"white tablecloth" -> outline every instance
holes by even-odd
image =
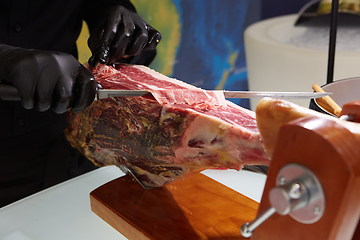
[[[55,186],[11,204],[0,209],[0,240],[98,240],[102,239],[113,240],[127,239],[91,211],[89,194],[96,188],[116,178],[125,175],[116,167],[115,166],[104,167]],[[260,174],[247,171],[221,170],[206,170],[201,173],[216,180],[232,189],[241,193],[258,202],[260,201],[266,179],[265,175]]]

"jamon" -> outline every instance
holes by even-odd
[[[335,121],[343,126],[353,133],[360,139],[360,124],[346,121],[306,108],[302,107],[298,105],[285,100],[279,99],[264,98],[260,100],[256,108],[256,115],[257,125],[261,135],[267,155],[271,158],[276,144],[280,128],[284,124],[296,119],[303,117],[309,117],[311,116],[329,119]]]
[[[154,97],[123,97],[109,98],[96,101],[80,114],[69,114],[69,121],[70,125],[65,132],[70,143],[79,150],[89,159],[99,166],[111,165],[124,166],[130,170],[146,187],[159,187],[165,184],[208,168],[228,168],[240,170],[245,165],[269,165],[269,160],[265,155],[255,119],[255,113],[226,100],[223,96],[213,95],[193,86],[165,76],[146,67],[135,65],[117,65],[115,69],[109,66],[99,65],[92,70],[96,80],[106,89],[144,89],[152,92]]]

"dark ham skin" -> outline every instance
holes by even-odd
[[[127,167],[146,187],[159,187],[179,179],[183,179],[189,175],[210,168],[227,168],[239,170],[245,165],[269,165],[269,160],[266,156],[255,119],[255,113],[226,100],[221,96],[214,96],[198,88],[175,79],[169,78],[144,66],[123,64],[114,67],[99,65],[94,69],[90,69],[93,73],[97,82],[101,84],[105,89],[120,89],[147,90],[154,96],[144,97],[120,97],[110,98],[94,101],[86,110],[79,114],[69,113],[68,118],[70,124],[65,133],[69,142],[90,160],[99,166],[115,165]],[[192,89],[191,93],[186,89]]]

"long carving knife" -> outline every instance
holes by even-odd
[[[206,90],[206,92],[213,92],[221,94],[223,93],[225,98],[257,98],[270,97],[274,98],[297,99],[307,99],[323,97],[332,94],[328,92],[321,93],[317,92],[280,92],[258,91],[237,91],[215,90]],[[102,89],[98,89],[98,99],[106,98],[111,97],[132,97],[149,95],[150,93],[144,90],[118,90]],[[200,90],[187,89],[187,91],[192,91],[196,92]]]
[[[328,92],[323,93],[321,92],[279,92],[257,91],[235,91],[213,90],[205,90],[208,92],[215,92],[220,94],[223,93],[226,98],[257,98],[270,97],[274,98],[297,99],[307,99],[323,97],[332,94]],[[97,96],[95,100],[112,97],[132,97],[145,96],[151,94],[151,93],[145,90],[118,90],[102,89],[97,90]],[[19,101],[21,100],[17,90],[13,85],[2,83],[0,81],[0,99],[7,101]],[[198,90],[187,89],[187,91],[200,91]]]

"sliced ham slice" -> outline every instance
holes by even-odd
[[[147,67],[140,65],[133,65],[130,69],[129,65],[122,65],[116,65],[116,68],[110,68],[105,65],[98,65],[94,72],[96,78],[101,80],[104,89],[117,89],[140,90],[146,90],[152,93],[155,99],[162,104],[185,104],[190,105],[195,108],[200,108],[213,107],[226,106],[226,101],[221,91],[215,92],[205,91],[201,89],[173,78],[169,78]],[[188,89],[192,91],[183,91]]]
[[[66,135],[70,143],[77,148],[89,159],[99,166],[114,165],[127,167],[145,185],[151,187],[159,187],[165,184],[208,168],[230,168],[239,170],[245,165],[269,165],[269,160],[265,154],[256,123],[254,112],[243,108],[217,95],[212,95],[203,90],[175,79],[169,78],[144,66],[132,65],[117,65],[116,69],[105,65],[99,65],[92,71],[96,80],[106,89],[121,89],[146,90],[152,93],[153,97],[119,97],[104,99],[95,102],[80,114],[69,113],[69,126],[66,131]]]

